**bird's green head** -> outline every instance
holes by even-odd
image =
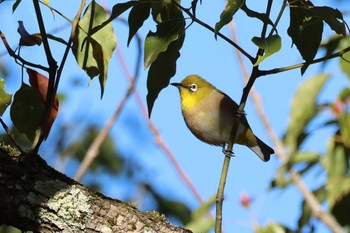
[[[214,86],[199,76],[197,75],[189,75],[179,83],[171,83],[171,85],[175,86],[179,89],[181,98],[181,103],[183,108],[192,107],[201,100],[206,97],[210,95],[213,91],[217,90]]]

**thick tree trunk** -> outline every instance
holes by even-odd
[[[22,230],[30,230],[36,232],[138,232],[191,232],[181,227],[176,227],[165,221],[155,213],[151,215],[140,212],[133,207],[120,201],[111,199],[92,191],[48,166],[38,155],[29,155],[25,156],[13,153],[4,149],[0,149],[0,224],[12,225]]]

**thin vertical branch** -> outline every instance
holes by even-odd
[[[80,19],[81,14],[87,0],[82,0],[78,10],[74,19],[72,23],[72,30],[59,68],[58,68],[57,64],[52,55],[50,47],[48,41],[47,35],[38,0],[33,0],[34,7],[35,9],[39,27],[47,60],[49,67],[48,74],[49,72],[49,78],[45,108],[41,125],[41,133],[40,138],[36,145],[34,145],[33,149],[33,153],[37,153],[41,145],[45,138],[45,127],[50,115],[51,111],[57,91],[63,69],[71,47],[72,42],[75,36],[76,29]]]
[[[221,233],[222,231],[223,207],[224,193],[227,176],[230,162],[230,155],[225,155],[224,161],[222,169],[220,178],[219,185],[216,197],[216,210],[215,233]]]
[[[38,141],[32,145],[32,152],[36,155],[42,142],[44,141],[46,132],[45,133],[47,122],[48,122],[51,111],[54,101],[55,94],[54,91],[54,85],[56,77],[57,68],[57,64],[52,54],[50,46],[48,40],[45,26],[41,11],[40,5],[38,0],[33,0],[33,3],[40,32],[45,53],[47,61],[49,68],[48,72],[49,74],[48,88],[47,89],[45,106],[42,119],[41,121],[41,125],[39,129],[40,137]]]
[[[258,76],[258,66],[254,66],[250,77],[248,82],[243,91],[238,111],[237,112],[231,132],[231,136],[226,149],[229,151],[233,151],[233,146],[236,140],[238,129],[239,124],[241,121],[248,95],[255,81]],[[216,208],[216,214],[215,233],[221,233],[222,229],[222,213],[224,194],[225,185],[229,166],[230,159],[230,155],[226,155],[224,161],[218,189],[217,193]],[[271,11],[273,0],[269,0],[267,4],[266,12],[266,16],[269,17]],[[261,38],[265,38],[268,24],[264,22],[261,34]],[[259,49],[256,56],[254,60],[250,60],[253,65],[258,58],[258,56],[264,53],[264,49]],[[235,41],[231,44],[238,45]],[[240,50],[237,50],[237,54],[238,52],[242,53]]]

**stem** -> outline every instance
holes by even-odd
[[[21,62],[23,64],[18,64],[21,65],[23,68],[23,65],[34,67],[45,71],[49,72],[49,68],[47,67],[45,67],[39,64],[35,64],[28,61],[24,59],[20,56],[15,53],[16,52],[12,50],[8,43],[6,38],[4,34],[0,31],[0,38],[1,38],[6,49],[9,55],[14,58],[18,65],[17,60]]]
[[[225,156],[225,157],[223,165],[217,193],[216,198],[216,214],[215,229],[215,233],[221,233],[222,231],[222,213],[224,196],[224,192],[227,176],[231,157],[229,155]]]
[[[63,68],[65,64],[67,58],[71,47],[71,45],[75,37],[76,31],[76,30],[78,26],[83,9],[86,3],[86,0],[82,0],[80,6],[76,15],[72,22],[72,27],[70,37],[68,42],[64,53],[62,59],[60,66],[57,73],[57,78],[55,84],[55,93],[57,93],[57,91]]]
[[[235,117],[230,139],[226,151],[232,151],[233,147],[237,134],[239,125],[243,116],[245,104],[249,93],[255,81],[258,76],[258,66],[253,67],[251,76],[245,88],[244,88],[240,104]],[[223,206],[224,190],[229,166],[230,158],[227,154],[225,158],[220,180],[219,186],[217,194],[216,209],[216,214],[215,233],[221,233],[222,229],[222,210]],[[269,0],[267,6],[266,13],[267,17],[269,17],[271,10],[273,0]],[[265,38],[268,24],[264,23],[261,34],[261,38]],[[264,49],[259,49],[255,58],[250,61],[254,64],[258,57],[264,53]],[[233,44],[237,44],[234,41]]]
[[[277,17],[275,22],[274,23],[272,28],[268,36],[268,37],[272,36],[273,32],[275,31],[280,20],[287,5],[287,0],[284,0],[282,4],[282,6]]]
[[[350,51],[350,46],[348,47],[335,53],[313,60],[314,61],[300,63],[289,66],[283,67],[267,70],[260,70],[259,72],[259,76],[263,76],[267,75],[280,73],[282,72],[291,70],[296,69],[302,67],[306,64],[311,65],[309,64],[314,64],[322,62],[335,58],[340,57],[346,53]]]
[[[54,101],[57,91],[60,79],[65,62],[68,56],[71,45],[75,35],[75,31],[80,18],[80,16],[86,1],[82,0],[78,11],[72,23],[72,31],[63,56],[59,69],[57,71],[57,62],[53,59],[50,48],[48,43],[47,34],[44,26],[40,8],[38,0],[33,0],[34,5],[35,9],[41,34],[43,39],[43,43],[45,51],[49,66],[49,79],[47,95],[42,123],[41,126],[41,133],[40,138],[36,144],[33,149],[33,153],[37,153],[42,143],[45,139],[45,126],[49,118]]]
[[[57,64],[52,55],[48,40],[44,22],[38,0],[33,0],[33,3],[38,23],[46,57],[49,68],[48,72],[49,74],[49,79],[47,91],[46,98],[45,106],[42,121],[41,119],[40,133],[40,137],[37,143],[33,145],[32,153],[36,154],[38,151],[41,144],[45,139],[45,135],[47,134],[46,130],[46,126],[48,121],[54,101],[55,97],[54,85],[56,77],[57,68]]]
[[[20,146],[16,141],[14,136],[8,127],[2,119],[0,116],[0,123],[6,132],[12,142],[18,149],[21,153],[22,154],[26,154],[26,153]]]

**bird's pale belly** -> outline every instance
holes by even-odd
[[[231,118],[219,117],[219,115],[215,113],[210,115],[202,112],[199,112],[191,114],[184,114],[185,121],[187,126],[196,137],[201,140],[207,143],[214,145],[222,145],[229,142],[234,120],[234,117]],[[244,129],[243,125],[240,124],[238,134],[242,133]]]

